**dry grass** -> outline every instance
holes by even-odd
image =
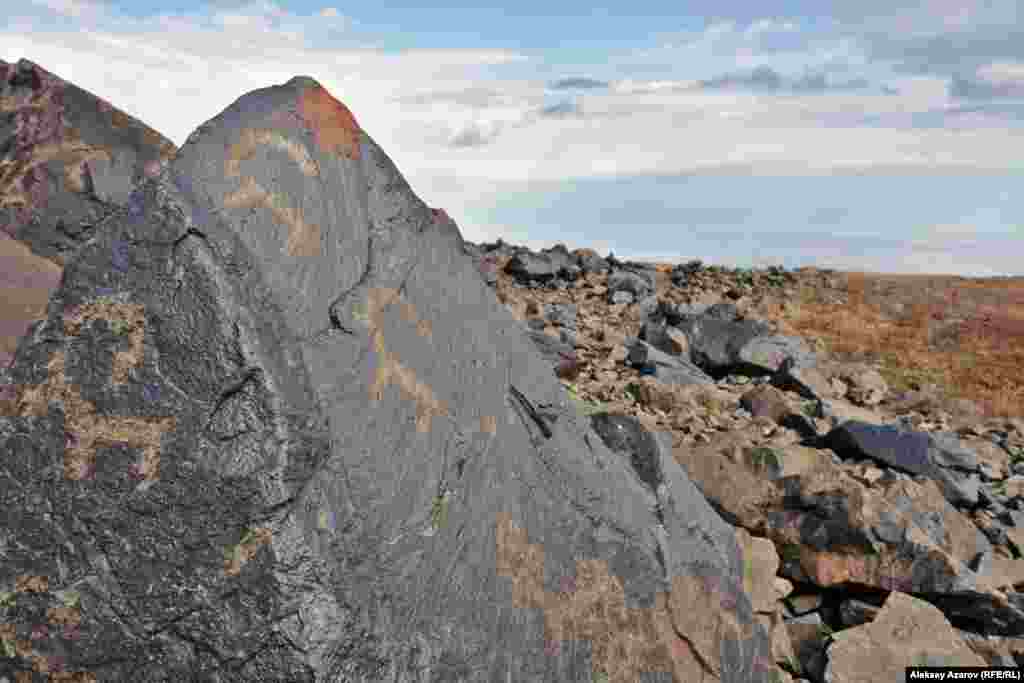
[[[1024,278],[984,280],[942,276],[883,275],[852,272],[838,274],[849,301],[833,306],[822,302],[822,292],[812,286],[800,286],[796,299],[775,307],[772,317],[778,320],[781,328],[813,340],[820,339],[836,359],[877,362],[879,370],[896,392],[933,386],[948,400],[963,399],[976,403],[982,417],[1014,417],[1024,415]]]

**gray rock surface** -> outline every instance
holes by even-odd
[[[631,338],[627,344],[630,362],[636,366],[645,365],[653,366],[660,382],[670,385],[681,385],[712,384],[714,380],[694,364],[684,358],[672,356],[659,350],[645,341]]]
[[[876,364],[829,359],[751,316],[751,295],[797,282],[789,273],[629,263],[558,245],[538,252],[502,242],[472,245],[443,210],[423,206],[345,108],[306,78],[248,95],[195,133],[173,169],[144,164],[153,180],[129,194],[125,166],[96,166],[104,220],[78,233],[65,281],[22,342],[12,371],[0,367],[0,452],[6,455],[0,498],[9,519],[0,520],[0,639],[15,656],[0,660],[0,680],[50,671],[50,680],[258,681],[369,680],[765,680],[900,681],[910,662],[956,660],[1012,666],[1024,658],[1024,420],[950,416],[932,388],[894,395]],[[8,92],[41,94],[43,118],[19,131],[55,131],[56,121],[90,120],[90,99],[61,98],[46,73],[33,65],[8,72]],[[32,240],[0,239],[5,294],[58,280],[25,257]],[[835,304],[844,298],[829,270],[798,276]],[[514,257],[550,265],[554,277],[534,279],[503,268]],[[5,148],[35,160],[55,138],[28,136]],[[655,288],[613,292],[623,303],[608,306],[609,285],[637,279]],[[93,134],[121,140],[117,121],[100,118]],[[712,331],[694,349],[682,328]],[[48,221],[47,203],[35,203],[32,225]]]
[[[96,96],[64,80],[27,59],[11,64],[0,61],[0,290],[0,370],[8,366],[20,338],[44,315],[49,295],[58,284],[64,262],[108,218],[116,207],[125,205],[136,182],[155,172],[175,153],[175,146],[162,135]]]
[[[17,597],[2,616],[25,634],[52,607],[64,630],[60,637],[31,640],[32,655],[18,658],[19,671],[40,670],[39,660],[104,681],[594,681],[634,681],[659,674],[680,681],[766,682],[770,666],[766,633],[752,615],[737,538],[672,459],[661,456],[662,485],[654,492],[569,406],[550,369],[456,244],[457,230],[416,197],[386,154],[361,130],[351,113],[312,79],[301,77],[245,95],[192,134],[169,168],[144,184],[68,265],[43,322],[19,345],[11,371],[14,411],[0,419],[0,452],[19,454],[5,465],[0,531],[7,542],[0,583]]]
[[[66,254],[77,248],[110,212],[110,205],[124,206],[135,184],[156,171],[174,155],[175,147],[167,138],[95,95],[68,82],[25,58],[13,64],[0,61],[0,141],[4,142],[0,154],[0,189],[5,201],[0,206],[0,230],[25,243],[38,255],[62,263]]]
[[[641,300],[654,292],[654,279],[652,275],[630,270],[615,270],[608,276],[608,296],[610,302],[615,303],[615,294],[630,294],[628,301],[623,297],[622,301],[629,303],[635,300]]]

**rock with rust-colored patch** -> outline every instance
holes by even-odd
[[[18,454],[5,460],[0,595],[21,575],[47,576],[48,600],[81,611],[76,647],[60,653],[41,637],[21,657],[65,655],[62,666],[103,680],[368,681],[472,680],[635,681],[654,674],[681,681],[764,682],[771,667],[768,637],[751,607],[737,538],[669,455],[667,442],[635,459],[614,453],[566,396],[551,364],[568,357],[579,374],[575,348],[551,338],[546,359],[466,257],[457,225],[418,199],[392,162],[340,103],[312,79],[301,77],[242,96],[191,135],[166,170],[138,185],[128,206],[76,253],[34,333],[23,340],[4,380],[8,415],[0,417],[0,452]]]
[[[13,65],[0,61],[0,284],[0,369],[9,365],[18,341],[32,324],[44,316],[48,298],[59,281],[61,269],[68,256],[92,234],[96,226],[120,207],[127,205],[134,186],[142,179],[156,175],[175,152],[175,146],[160,134],[101,99],[24,58]]]
[[[0,230],[28,244],[34,253],[61,263],[115,207],[126,205],[133,187],[174,156],[175,146],[160,134],[91,93],[80,88],[24,58],[13,65],[0,61],[0,130],[7,137],[0,142]]]
[[[297,110],[312,133],[321,150],[353,159],[360,159],[360,138],[361,130],[352,112],[343,104],[337,100],[323,87],[310,79],[307,86],[300,91],[297,101]]]

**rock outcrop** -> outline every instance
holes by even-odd
[[[58,281],[67,256],[88,239],[117,206],[125,205],[136,182],[156,174],[176,150],[173,144],[157,132],[98,97],[23,59],[13,65],[0,61],[0,284],[5,294],[0,309],[0,369],[9,363],[18,339],[25,334],[31,324],[43,316],[48,298]]]
[[[349,110],[312,79],[299,76],[282,85],[250,92],[194,132],[169,165],[141,184],[69,260],[43,320],[21,341],[6,377],[6,416],[0,419],[4,555],[2,623],[8,670],[95,681],[639,681],[767,681],[771,669],[769,642],[746,591],[742,550],[733,528],[714,512],[659,436],[644,462],[610,448],[575,408],[519,323],[482,282],[453,221],[419,201],[385,153],[362,130]]]
[[[30,225],[1,244],[24,266],[4,286],[34,289],[37,325],[18,333],[1,310],[3,329],[20,338],[13,364],[0,374],[0,505],[0,634],[6,655],[0,671],[82,681],[814,681],[901,680],[909,665],[1017,666],[1024,641],[1024,419],[981,420],[924,390],[896,395],[872,363],[840,361],[759,313],[767,298],[791,299],[794,285],[810,282],[836,303],[844,298],[828,270],[733,272],[692,262],[672,267],[628,262],[560,245],[537,252],[505,243],[473,245],[443,210],[426,207],[345,107],[311,79],[301,77],[242,97],[195,132],[169,163],[137,164],[161,145],[136,152],[132,175],[109,173],[100,219],[58,257],[40,246],[59,222],[38,202]],[[7,83],[22,89],[46,72],[22,61]],[[19,137],[23,160],[45,153]]]

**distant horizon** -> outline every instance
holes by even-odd
[[[17,6],[0,32],[0,60],[25,59],[98,96],[182,145],[190,133],[246,93],[307,74],[345,104],[427,204],[446,209],[470,241],[506,240],[539,249],[560,241],[635,260],[697,260],[730,267],[809,266],[847,271],[987,277],[1024,277],[1024,195],[1024,29],[1018,0],[867,0],[863,2],[696,0],[683,13],[662,0],[642,0],[620,10],[596,9],[581,2],[428,8],[412,3],[352,7],[350,12],[313,2],[190,2],[171,12],[144,1],[30,0]]]
[[[793,268],[788,268],[780,264],[769,264],[748,268],[716,263],[706,263],[701,260],[683,256],[662,259],[647,257],[633,257],[615,254],[614,250],[602,252],[594,250],[602,259],[613,255],[617,261],[658,265],[680,265],[695,261],[701,261],[703,267],[713,266],[729,270],[767,270],[776,266],[788,272],[803,270],[819,270],[823,272],[850,273],[862,273],[867,276],[884,277],[888,276],[931,277],[941,278],[945,277],[972,280],[1001,280],[1024,279],[1023,275],[995,275],[982,277],[958,275],[934,272],[925,272],[905,274],[859,269],[846,269],[826,267],[818,265],[805,265]],[[478,246],[500,242],[513,247],[525,246],[516,242],[499,237],[482,241],[471,240],[464,237],[464,240]],[[555,242],[564,245],[570,253],[579,249],[590,248],[585,245],[571,248],[563,243]],[[530,249],[539,252],[550,247]]]

